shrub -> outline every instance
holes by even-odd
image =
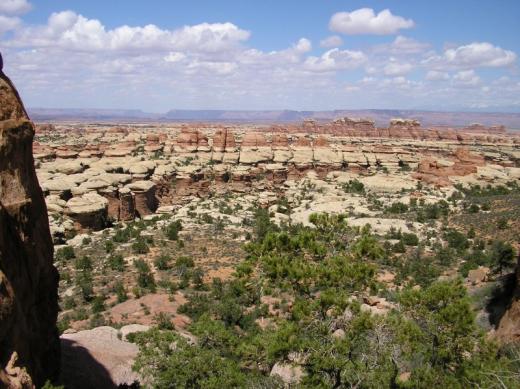
[[[175,262],[175,266],[177,269],[184,268],[190,268],[194,266],[194,262],[192,258],[187,256],[180,256],[182,257],[178,257]]]
[[[102,296],[97,296],[92,300],[91,305],[93,314],[98,313],[104,311],[105,309],[104,301],[104,297]]]
[[[150,250],[148,245],[145,239],[141,237],[139,237],[132,245],[132,249],[135,254],[145,254],[149,252]]]
[[[478,213],[480,210],[480,208],[478,204],[474,204],[474,203],[469,206],[468,211],[470,213]]]
[[[165,270],[169,269],[170,265],[171,258],[168,256],[164,254],[162,254],[154,260],[154,264],[157,269],[160,270]]]
[[[454,262],[456,258],[456,252],[453,248],[447,247],[441,247],[437,250],[436,254],[436,258],[441,265],[445,266],[449,266],[454,263]]]
[[[386,212],[394,214],[400,214],[405,213],[408,211],[408,207],[406,204],[399,202],[395,202],[390,206],[385,209]]]
[[[206,224],[212,224],[214,223],[214,219],[210,214],[206,213],[205,213],[201,215],[201,221]]]
[[[508,220],[504,218],[502,219],[500,219],[497,224],[497,228],[501,230],[504,230],[508,228]]]
[[[125,267],[125,262],[123,256],[120,254],[113,254],[109,256],[108,261],[108,265],[112,270],[116,270],[121,272],[124,271]]]
[[[204,273],[202,269],[198,267],[192,270],[191,276],[193,283],[194,284],[196,289],[201,289],[203,286],[203,279]]]
[[[158,329],[163,330],[173,330],[174,326],[169,315],[164,312],[160,312],[154,316],[154,321]]]
[[[255,241],[262,241],[269,231],[275,231],[278,229],[276,225],[271,222],[268,210],[261,208],[257,208],[254,212],[253,233],[254,231]]]
[[[114,242],[121,243],[126,243],[130,240],[133,235],[132,230],[134,229],[129,226],[124,229],[118,228],[115,229],[115,233],[112,239]]]
[[[117,302],[120,303],[121,303],[127,300],[128,298],[126,291],[122,282],[120,281],[119,280],[116,284],[115,283],[114,290],[117,296]]]
[[[89,256],[85,255],[75,260],[75,267],[77,271],[91,271],[93,267],[92,261]]]
[[[404,253],[406,252],[406,248],[404,242],[401,240],[400,240],[394,244],[392,248],[392,251],[396,253]]]
[[[106,240],[104,246],[106,253],[113,253],[115,249],[115,246],[113,242],[114,241]]]
[[[502,275],[503,270],[513,266],[514,265],[515,253],[514,249],[511,244],[500,241],[494,241],[491,247],[490,254],[490,258],[492,266],[494,272]]]
[[[347,193],[360,194],[364,194],[365,192],[364,184],[355,178],[354,180],[350,180],[346,183],[342,185],[343,190]]]
[[[469,244],[468,240],[464,234],[456,230],[452,229],[448,229],[445,233],[444,235],[444,239],[448,242],[449,247],[453,248],[459,251],[463,251],[468,248],[469,248]]]
[[[93,291],[93,285],[92,276],[90,272],[86,271],[82,272],[80,272],[76,277],[76,283],[79,288],[80,288],[80,292],[84,300],[88,302],[92,299]]]
[[[182,224],[180,220],[177,220],[167,225],[165,232],[166,235],[169,240],[177,240],[178,238],[179,233],[182,229]]]
[[[390,229],[385,236],[388,239],[396,239],[400,240],[402,236],[402,232],[401,229],[397,230],[396,229],[393,225]]]
[[[61,248],[56,251],[56,260],[61,261],[68,261],[75,258],[75,254],[74,249],[70,246],[66,246]]]
[[[417,246],[419,243],[419,239],[417,235],[413,233],[403,233],[402,236],[402,240],[405,245],[410,246]]]
[[[151,292],[155,292],[156,286],[154,277],[148,264],[143,259],[139,259],[134,261],[134,265],[136,268],[138,273],[137,278],[137,283],[139,287],[147,289],[151,291]]]

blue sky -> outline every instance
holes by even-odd
[[[130,108],[158,112],[175,109],[289,109],[396,108],[450,110],[520,111],[520,73],[518,67],[520,48],[520,1],[332,1],[325,0],[283,1],[203,1],[177,2],[161,0],[136,1],[58,0],[48,1],[0,0],[0,49],[4,56],[6,71],[16,83],[27,104],[32,107],[79,108]]]

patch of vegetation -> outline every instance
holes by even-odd
[[[356,179],[352,180],[350,180],[346,183],[342,184],[342,188],[346,193],[359,194],[364,194],[365,192],[365,188],[363,183]]]
[[[174,241],[178,240],[179,233],[182,229],[182,222],[179,220],[175,220],[177,221],[172,222],[167,225],[165,229],[165,233],[166,237],[170,240],[174,240]]]
[[[153,293],[156,289],[156,285],[155,280],[148,263],[141,259],[134,260],[134,265],[137,271],[137,284],[140,288],[148,290]]]
[[[297,354],[303,374],[300,387],[403,387],[426,388],[440,385],[446,387],[512,387],[516,386],[518,360],[499,352],[495,345],[487,340],[475,323],[475,315],[461,280],[436,281],[441,269],[431,257],[424,257],[421,244],[408,256],[393,266],[402,280],[413,280],[402,291],[394,292],[392,299],[401,307],[382,315],[373,315],[361,307],[359,300],[353,296],[369,292],[374,293],[381,287],[375,280],[375,263],[384,259],[388,254],[379,243],[379,239],[366,226],[360,233],[347,225],[345,215],[313,214],[310,219],[314,227],[289,226],[279,229],[265,223],[254,241],[246,244],[247,258],[236,267],[236,277],[228,281],[214,280],[209,291],[193,292],[179,311],[193,319],[188,329],[198,340],[193,344],[171,330],[156,328],[133,337],[141,348],[134,367],[154,387],[201,387],[210,388],[233,387],[280,387],[281,383],[268,376],[274,363],[291,360]],[[455,253],[461,245],[461,239],[451,231],[446,231],[455,247],[448,246],[446,253],[439,254],[440,262],[451,262],[443,257]],[[277,324],[262,327],[258,325],[260,318]],[[166,317],[156,320],[164,328],[169,326]],[[419,284],[420,288],[410,287]]]

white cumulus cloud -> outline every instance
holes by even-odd
[[[11,15],[15,15],[22,14],[28,12],[32,8],[30,3],[25,0],[0,0],[0,13],[5,14]]]
[[[395,39],[390,46],[391,50],[396,53],[409,54],[413,54],[422,52],[429,48],[431,44],[420,42],[414,39],[399,35]]]
[[[306,59],[304,65],[307,70],[318,72],[325,72],[338,70],[353,69],[360,66],[366,62],[367,58],[365,54],[359,51],[342,50],[335,48],[326,52],[320,57],[311,56]]]
[[[388,35],[395,34],[401,29],[405,29],[412,28],[415,24],[413,20],[404,18],[400,16],[393,15],[390,10],[386,9],[376,14],[372,8],[362,8],[351,12],[339,12],[334,14],[331,18],[329,23],[329,27],[332,31],[349,35],[371,34],[376,35]]]
[[[8,31],[14,30],[16,28],[21,24],[21,20],[17,17],[11,17],[0,15],[0,35]]]
[[[320,46],[326,48],[331,48],[338,47],[343,45],[343,41],[340,37],[336,35],[332,35],[320,41]]]
[[[384,74],[388,76],[401,76],[405,75],[410,72],[413,68],[413,66],[409,63],[402,63],[394,61],[390,61],[384,68]]]
[[[454,84],[458,86],[467,87],[474,87],[480,84],[480,78],[473,69],[469,70],[466,70],[457,72],[453,77]]]
[[[64,11],[57,13],[53,13],[45,26],[28,27],[16,35],[9,45],[13,46],[58,47],[70,50],[87,51],[99,51],[104,50],[118,51],[133,50],[137,51],[154,50],[183,50],[199,52],[217,52],[235,47],[249,38],[250,33],[231,23],[203,23],[191,26],[185,26],[176,30],[164,30],[152,24],[141,27],[121,26],[108,31],[98,19],[89,19],[72,11]]]
[[[444,54],[445,59],[450,63],[463,66],[481,66],[498,67],[510,65],[516,60],[516,54],[511,51],[503,49],[486,42],[478,43],[473,43],[453,49],[446,50]]]
[[[308,52],[312,49],[312,45],[311,41],[305,38],[301,38],[294,46],[295,50],[300,53],[304,53]]]
[[[435,55],[428,58],[424,61],[424,64],[438,68],[443,67],[447,67],[467,69],[478,67],[503,67],[511,65],[516,61],[517,55],[512,51],[506,50],[487,42],[475,42],[470,44],[448,49],[444,51],[443,55]]]

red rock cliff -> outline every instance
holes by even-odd
[[[56,320],[58,309],[58,300],[57,289],[59,277],[57,271],[53,265],[53,249],[45,201],[35,173],[32,151],[34,128],[28,117],[15,88],[0,69],[0,387],[29,388],[42,386],[46,379],[57,377],[60,351]]]

